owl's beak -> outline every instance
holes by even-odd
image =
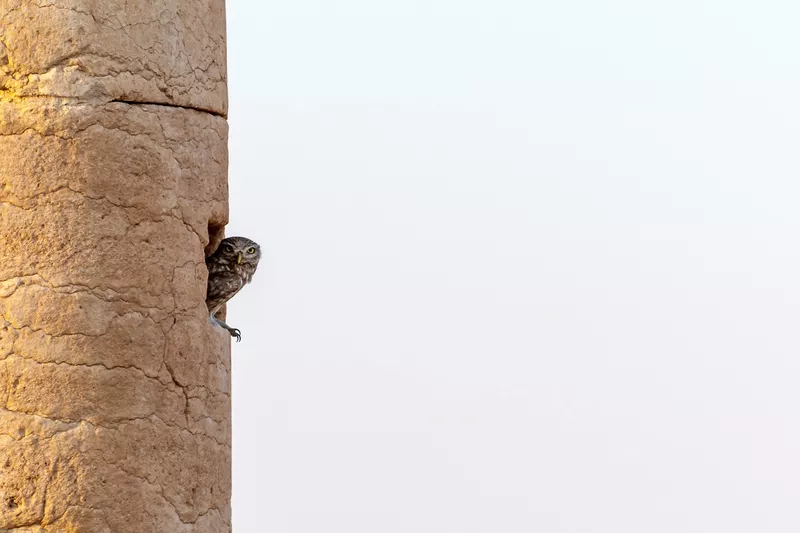
[[[241,253],[239,253],[237,259],[237,264],[241,264],[243,257]]]

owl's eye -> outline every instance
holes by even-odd
[[[256,250],[255,247],[251,247],[246,250],[246,252],[249,254],[255,254]]]
[[[225,248],[224,248],[226,252],[231,253],[235,250],[233,248],[231,245],[225,245]]]

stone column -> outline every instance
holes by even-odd
[[[208,323],[204,297],[207,274],[203,257],[217,245],[227,218],[227,126],[224,0],[0,0],[0,531],[107,533],[217,533],[230,531],[230,336]]]

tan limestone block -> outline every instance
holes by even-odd
[[[61,100],[0,102],[0,200],[25,209],[35,206],[92,200],[107,203],[109,207],[123,207],[138,210],[154,218],[171,217],[181,220],[202,239],[207,238],[208,224],[219,228],[227,223],[227,123],[224,119],[205,113],[159,106],[145,106],[116,103],[99,106],[74,104]]]
[[[230,452],[229,444],[218,442],[211,437],[195,434],[188,430],[169,426],[157,420],[153,422],[140,420],[124,424],[115,429],[99,428],[91,439],[85,441],[86,452],[102,457],[103,462],[114,465],[131,477],[145,479],[148,483],[159,487],[164,498],[173,508],[183,523],[195,522],[199,517],[214,509],[226,519],[230,519],[230,469],[228,463],[219,460],[220,456]],[[185,457],[193,457],[192,461],[187,463]]]
[[[95,425],[111,425],[126,421],[154,416],[169,424],[179,427],[186,427],[186,400],[183,391],[176,387],[166,386],[156,379],[147,377],[135,368],[107,368],[101,365],[72,365],[64,363],[39,363],[11,355],[0,363],[5,369],[8,381],[0,383],[0,396],[7,396],[6,408],[13,412],[31,414],[68,422],[85,420]]]
[[[41,417],[35,426],[31,426],[32,417],[28,416],[15,423],[28,431],[21,435],[0,434],[0,464],[3,468],[0,484],[3,511],[0,515],[0,531],[61,532],[156,532],[205,533],[230,531],[230,465],[218,460],[217,444],[206,438],[196,439],[187,431],[141,421],[115,428],[97,427],[85,422],[70,425]],[[14,424],[14,414],[0,411],[0,420],[5,428]],[[201,461],[194,462],[187,468],[181,464],[189,456],[197,456]]]
[[[114,103],[96,105],[66,100],[32,98],[0,103],[0,528],[20,532],[207,533],[230,532],[230,336],[210,324],[204,301],[207,274],[203,257],[218,241],[227,218],[227,126],[223,118],[187,109]]]
[[[46,96],[75,98],[94,103],[113,101],[148,102],[198,109],[224,116],[227,112],[225,10],[223,0],[3,0],[0,4],[0,88],[15,97]]]

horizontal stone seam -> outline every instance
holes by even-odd
[[[227,114],[207,108],[188,106],[159,102],[138,101],[118,99],[114,99],[107,102],[108,103],[121,103],[129,105],[146,106],[144,105],[160,106],[181,109],[192,110],[209,114],[227,119]]]
[[[17,100],[54,100],[77,105],[87,105],[99,107],[112,103],[118,103],[142,107],[143,106],[165,107],[169,108],[187,110],[210,115],[227,120],[228,116],[227,112],[218,111],[211,108],[202,107],[186,106],[166,102],[146,101],[139,101],[119,99],[113,99],[109,100],[103,99],[90,99],[72,96],[68,96],[53,94],[19,95],[8,89],[0,88],[0,103],[4,103],[13,102]],[[16,135],[4,133],[0,136]]]
[[[6,137],[21,136],[28,132],[33,132],[42,137],[56,137],[63,140],[69,140],[91,128],[95,127],[111,131],[121,131],[133,137],[142,136],[154,140],[148,133],[131,131],[123,127],[110,127],[98,122],[93,122],[83,127],[65,130],[70,135],[63,135],[64,131],[56,132],[41,128],[42,124],[26,127],[8,132],[0,131],[0,137]],[[96,102],[84,100],[73,97],[64,97],[52,95],[43,95],[41,96],[19,96],[15,99],[45,99],[58,100],[60,104],[65,100],[76,107],[88,107],[103,108],[112,101],[106,101]],[[161,106],[187,110],[220,118],[225,118],[218,114],[210,113],[189,107],[172,106],[156,103],[137,103],[142,106]],[[165,135],[164,140],[169,144],[184,144],[194,142],[196,138],[182,139],[171,138]],[[208,130],[215,132],[222,142],[227,142],[226,138],[218,133],[211,127],[198,128],[203,131]],[[0,103],[9,103],[1,98],[4,90],[0,89]],[[141,107],[143,112],[153,114],[145,107]],[[186,170],[179,161],[176,161],[182,170]],[[163,124],[161,124],[162,134],[164,133]],[[134,103],[125,105],[138,105]],[[7,130],[9,125],[5,124]],[[168,144],[167,148],[172,149]]]

